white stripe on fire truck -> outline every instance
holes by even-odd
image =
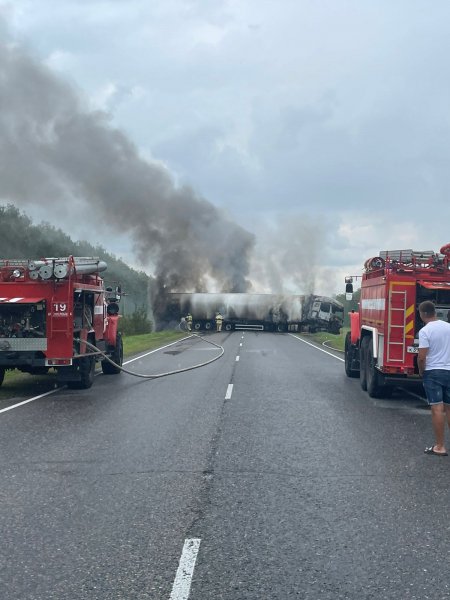
[[[0,298],[0,302],[12,303],[16,303],[23,299],[24,298],[10,298],[12,299],[6,298]]]
[[[374,299],[363,299],[361,305],[362,303],[362,308],[368,310],[384,310],[385,308],[385,299],[383,298],[378,298]]]

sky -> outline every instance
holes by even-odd
[[[220,254],[233,253],[225,267],[217,257],[207,264],[201,284],[214,286],[213,278],[236,281],[236,259],[241,257],[254,291],[343,293],[345,275],[361,273],[364,260],[386,249],[437,250],[450,241],[448,192],[450,185],[450,77],[450,5],[449,1],[385,0],[126,0],[0,0],[0,40],[10,65],[8,85],[14,85],[14,72],[24,65],[9,59],[12,48],[47,73],[61,93],[57,109],[63,111],[61,98],[76,107],[77,114],[91,115],[91,123],[121,134],[120,144],[133,154],[133,165],[147,163],[171,191],[167,192],[171,209],[189,212],[189,227],[201,237],[214,219],[217,227],[191,251],[198,260],[217,240]],[[124,227],[101,215],[108,205],[93,194],[91,201],[98,204],[96,226],[84,214],[92,187],[78,191],[74,176],[53,157],[51,167],[55,179],[41,191],[53,198],[44,212],[37,191],[34,198],[21,180],[15,189],[0,182],[0,200],[14,202],[38,220],[46,219],[77,237],[100,241],[108,250],[151,272],[167,267],[161,257],[167,254],[178,229],[167,226],[168,217],[162,214],[158,232],[165,242],[143,244],[140,236],[157,234],[150,227],[137,234],[138,222],[128,223],[126,212],[117,217]],[[32,108],[15,97],[11,104],[16,132]],[[15,154],[14,167],[34,163],[34,152]],[[43,108],[32,113],[35,124],[50,118]],[[49,107],[54,99],[47,91],[41,97]],[[109,161],[99,157],[99,168],[106,169]],[[221,237],[225,228],[233,235]],[[122,190],[120,181],[110,184]],[[35,173],[42,181],[42,168]],[[2,155],[12,156],[10,147]],[[31,84],[26,93],[33,96]]]

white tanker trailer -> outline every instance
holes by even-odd
[[[343,322],[343,304],[330,297],[311,295],[253,294],[249,293],[168,293],[167,298],[167,307],[166,320],[178,320],[190,313],[192,317],[192,330],[209,330],[215,328],[215,317],[218,312],[223,316],[223,328],[227,331],[233,330],[288,331],[326,331],[339,335]]]

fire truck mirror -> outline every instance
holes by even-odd
[[[352,300],[353,290],[353,285],[352,283],[348,283],[347,282],[345,292],[346,290],[346,300],[348,301]]]
[[[110,315],[110,316],[119,314],[119,307],[117,303],[115,302],[110,302],[107,307],[107,314]]]

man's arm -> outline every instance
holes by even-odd
[[[428,347],[424,347],[426,348],[419,348],[418,354],[418,358],[417,360],[419,372],[420,376],[423,376],[424,370],[425,370],[426,358],[428,351]]]

